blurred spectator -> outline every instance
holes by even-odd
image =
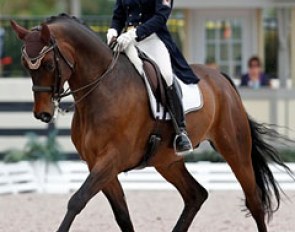
[[[4,54],[4,36],[5,32],[3,28],[1,26],[0,28],[0,58],[3,58]]]
[[[5,32],[3,28],[1,26],[0,28],[0,76],[2,76],[3,68],[2,59],[4,55],[4,36]]]
[[[241,79],[241,87],[247,87],[255,89],[258,89],[262,87],[271,87],[270,85],[270,81],[268,77],[262,70],[262,64],[259,58],[260,57],[254,56],[250,58],[248,62],[248,73],[243,75]]]
[[[0,77],[6,77],[10,75],[11,70],[11,66],[10,66],[12,63],[13,62],[12,57],[8,56],[5,56],[4,41],[5,34],[5,30],[1,27],[0,28]]]

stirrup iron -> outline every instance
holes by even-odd
[[[193,147],[191,141],[186,133],[182,132],[181,133],[176,135],[173,142],[173,146],[175,153],[179,156],[184,156],[188,155],[193,151]],[[187,137],[187,139],[189,143],[190,149],[183,151],[178,151],[177,148],[177,140],[180,136],[181,137],[183,136]]]

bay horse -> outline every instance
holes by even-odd
[[[90,29],[75,18],[63,14],[48,19],[41,25],[29,31],[11,20],[12,27],[18,36],[24,43],[22,61],[32,77],[34,96],[34,106],[33,111],[36,118],[50,123],[59,100],[66,95],[63,88],[67,81],[75,101],[75,108],[71,130],[71,138],[82,160],[86,161],[90,172],[86,180],[69,201],[67,211],[57,232],[65,232],[69,230],[74,219],[83,209],[91,198],[101,190],[107,198],[113,210],[115,218],[121,230],[125,232],[134,231],[123,190],[118,179],[118,174],[137,167],[143,159],[149,137],[155,126],[155,121],[151,115],[146,89],[143,80],[125,55],[115,53]],[[263,134],[271,134],[273,131],[249,118],[236,88],[227,76],[202,65],[192,65],[192,69],[201,80],[199,85],[203,95],[204,106],[200,111],[190,113],[186,116],[188,132],[195,146],[205,140],[209,141],[228,163],[240,183],[246,197],[246,206],[256,222],[259,232],[267,232],[266,215],[271,216],[280,204],[280,191],[267,162],[269,160],[289,171],[288,167],[280,160],[277,151],[263,139]],[[157,151],[147,162],[147,166],[152,166],[180,192],[184,202],[184,208],[173,230],[175,232],[187,231],[197,213],[208,197],[208,192],[191,175],[186,168],[183,159],[175,154],[172,144],[174,133],[171,122],[159,122],[162,141]]]

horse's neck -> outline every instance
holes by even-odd
[[[77,103],[76,106],[76,110],[82,115],[88,114],[89,111],[92,116],[94,109],[96,114],[100,110],[105,111],[105,109],[113,107],[112,104],[120,104],[121,102],[132,102],[129,92],[135,92],[134,89],[138,89],[143,86],[141,78],[132,78],[138,75],[126,57],[120,57],[114,68],[99,84],[99,86],[95,86],[88,87],[74,94],[74,98]],[[75,69],[68,82],[72,91],[79,89],[92,83],[103,75],[109,67],[112,61],[113,56],[112,52],[99,38],[82,27],[79,26],[68,28],[67,34],[67,38],[69,38],[69,44],[75,52],[74,56],[75,64]]]
[[[135,102],[142,101],[142,96],[137,94],[144,92],[144,87],[143,82],[141,78],[129,62],[126,57],[121,56],[118,60],[114,67],[111,71],[100,83],[91,94],[90,94],[82,101],[76,105],[76,111],[79,115],[79,120],[86,121],[82,118],[91,116],[92,117],[97,117],[101,112],[104,116],[109,115],[111,118],[116,111],[115,109],[119,106],[125,109],[132,107]],[[87,70],[84,70],[82,75],[70,81],[74,83],[78,88],[83,86],[77,84],[76,80],[87,78]],[[80,98],[92,88],[89,88],[86,90],[81,92],[81,94],[74,97],[77,102]],[[91,66],[97,67],[96,63],[93,64],[88,67],[91,69]],[[92,82],[95,78],[88,81],[88,84]],[[108,67],[104,67],[104,71],[107,70]],[[106,65],[108,66],[111,61]]]
[[[96,80],[99,79],[108,68],[112,60],[112,52],[100,41],[96,38],[94,41],[92,37],[87,39],[85,39],[83,45],[78,47],[76,44],[75,51],[76,51],[75,58],[75,70],[68,82],[71,90],[74,91],[92,83]],[[76,101],[83,97],[87,92],[91,90],[93,86],[92,86],[73,94]],[[95,92],[96,90],[92,91]]]

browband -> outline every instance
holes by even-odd
[[[29,69],[34,70],[40,69],[39,68],[40,66],[42,61],[46,54],[52,50],[53,50],[54,46],[55,45],[53,45],[49,47],[47,46],[43,47],[43,48],[40,52],[38,56],[33,58],[30,58],[27,53],[25,47],[22,48],[22,54],[28,65]]]

